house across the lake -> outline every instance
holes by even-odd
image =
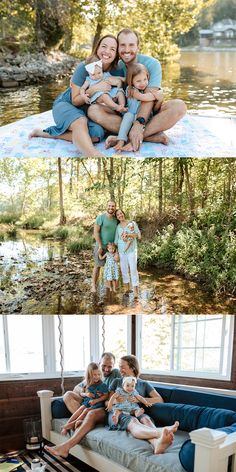
[[[212,27],[208,29],[199,29],[200,42],[200,46],[204,47],[213,46],[230,46],[228,47],[236,46],[236,20],[228,19],[224,19],[212,25]]]

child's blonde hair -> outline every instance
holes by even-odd
[[[133,81],[134,77],[143,72],[145,72],[147,75],[148,81],[150,76],[149,72],[146,67],[142,64],[138,63],[133,63],[135,64],[130,64],[127,69],[126,81],[128,86],[131,87],[133,86]]]
[[[92,362],[87,366],[87,368],[85,372],[85,379],[86,387],[88,387],[92,385],[93,383],[93,373],[95,370],[99,370],[101,373],[102,375],[102,372],[100,368],[99,364]]]

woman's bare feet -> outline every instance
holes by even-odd
[[[40,137],[47,138],[51,138],[50,134],[46,132],[39,128],[35,129],[33,129],[29,135],[29,139],[30,139],[34,137]]]
[[[68,448],[65,444],[60,444],[62,445],[54,446],[45,446],[44,449],[51,454],[57,457],[58,456],[65,458],[67,457],[69,453],[69,449]]]
[[[154,454],[160,454],[164,453],[167,448],[173,443],[174,438],[174,434],[166,428],[164,428],[162,432],[161,437],[157,439],[154,439],[152,443],[154,448]]]

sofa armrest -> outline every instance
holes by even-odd
[[[54,400],[53,394],[54,392],[50,390],[41,390],[37,392],[37,394],[40,399],[41,422],[42,426],[42,434],[44,438],[50,440],[50,434],[52,417],[51,408],[51,404],[52,400]]]
[[[227,472],[229,457],[233,454],[233,460],[235,464],[236,444],[236,432],[227,435],[224,431],[210,429],[208,428],[201,428],[190,433],[191,442],[195,444],[195,449],[194,472],[200,472],[204,469],[204,472]]]

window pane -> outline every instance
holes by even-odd
[[[10,359],[11,373],[23,373],[44,372],[43,353],[42,324],[41,316],[21,315],[10,315],[7,317],[9,341]]]
[[[3,322],[3,318],[1,315],[0,320],[0,373],[6,373],[5,352],[4,345],[4,339]]]
[[[118,359],[122,356],[127,354],[128,350],[127,341],[128,318],[126,315],[116,316],[118,315],[112,316],[107,315],[103,318],[101,315],[99,318],[99,323],[100,355],[104,351],[112,352],[116,358],[116,366],[118,363]],[[103,342],[105,347],[103,350]]]
[[[202,315],[191,316],[187,315],[177,315],[173,317],[169,316],[150,316],[142,317],[142,334],[140,352],[140,362],[143,370],[151,370],[161,374],[184,375],[196,376],[200,374],[206,377],[209,374],[215,374],[215,378],[230,378],[232,343],[232,327],[231,322],[233,318],[229,316],[217,315],[214,316]]]
[[[62,317],[64,353],[64,371],[75,371],[84,370],[90,361],[90,343],[89,316],[85,315],[81,316],[71,315],[67,315]],[[55,316],[55,321],[54,325],[55,333],[56,359],[56,366],[57,372],[61,370],[60,366],[59,339],[58,320]]]
[[[142,354],[141,367],[146,370],[155,370],[166,371],[170,370],[171,358],[171,316],[149,316],[145,317],[142,317]]]

